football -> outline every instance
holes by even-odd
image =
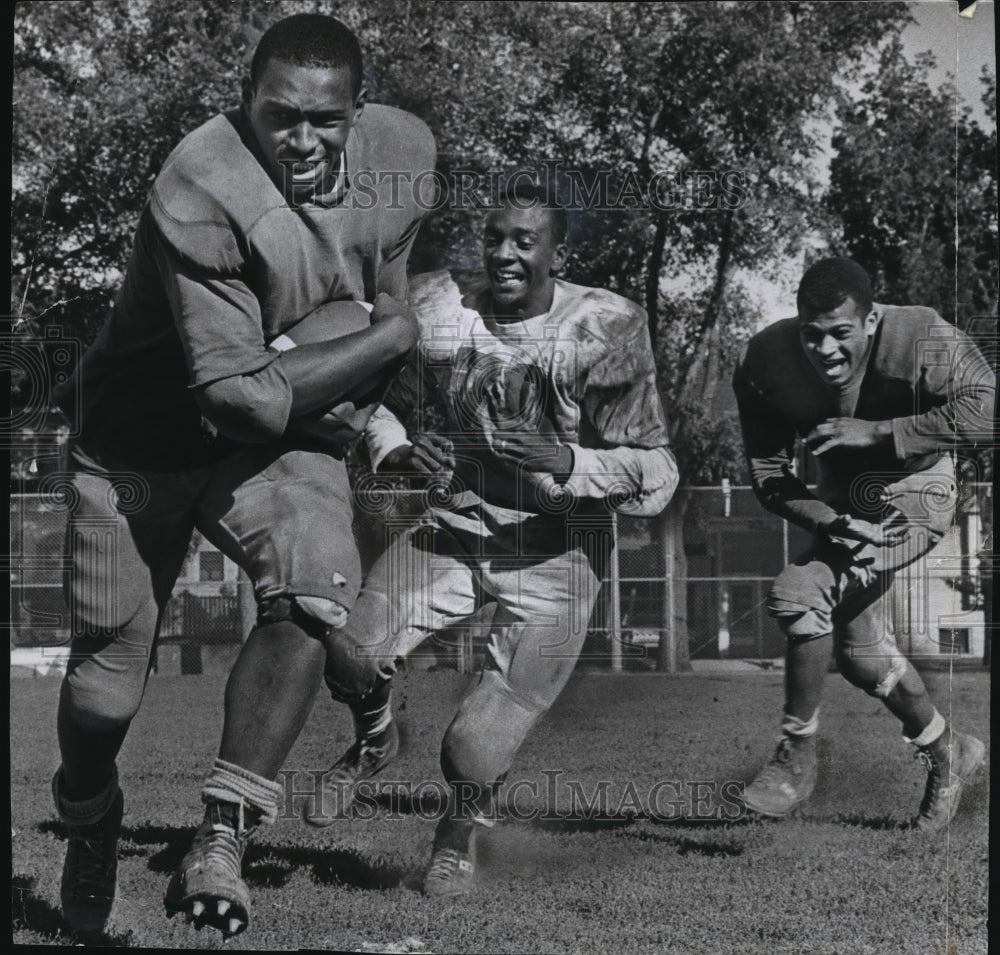
[[[387,376],[376,375],[358,385],[340,402],[326,412],[300,417],[292,423],[289,430],[298,435],[308,437],[327,449],[336,451],[355,441],[363,433],[368,421],[380,402],[388,383]],[[270,348],[279,351],[286,351],[297,346],[333,340],[370,327],[371,304],[347,300],[324,303],[270,342]]]

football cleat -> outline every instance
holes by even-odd
[[[96,823],[89,825],[67,825],[68,843],[61,881],[61,902],[64,918],[70,930],[82,936],[102,932],[112,913],[116,895],[117,861],[117,846],[123,812],[123,796],[120,788],[107,813]]]
[[[928,771],[925,792],[916,817],[913,822],[914,827],[925,832],[936,832],[948,826],[956,813],[964,786],[983,762],[985,755],[985,745],[979,740],[969,735],[955,733],[943,750],[943,759],[940,750],[935,754],[930,747],[920,747],[914,757],[921,759]]]
[[[183,911],[198,930],[206,925],[215,928],[228,937],[240,934],[249,923],[250,892],[241,875],[243,854],[252,829],[241,829],[239,822],[239,806],[221,803],[211,803],[207,806],[205,819],[197,831],[191,846],[169,883],[164,903],[169,917]]]
[[[470,850],[466,852],[451,848],[436,848],[433,852],[431,861],[424,879],[423,890],[424,894],[431,897],[445,897],[465,894],[472,891],[475,865],[474,852],[470,843]]]
[[[423,894],[433,897],[445,897],[461,895],[472,892],[475,868],[475,829],[471,824],[451,823],[444,818],[439,824],[430,861],[423,883]]]
[[[747,809],[756,814],[772,818],[782,818],[807,800],[814,790],[816,779],[816,747],[815,736],[799,737],[783,736],[771,760],[751,783],[747,786],[743,795],[743,801]]]
[[[310,800],[303,809],[303,819],[310,825],[321,828],[329,827],[337,820],[347,818],[355,799],[358,784],[382,771],[395,757],[399,750],[399,732],[395,722],[391,720],[375,745],[358,740],[348,750],[330,769],[322,778],[319,799]]]

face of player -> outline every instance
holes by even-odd
[[[255,89],[248,79],[244,81],[243,104],[271,176],[282,188],[287,197],[300,201],[328,192],[337,182],[341,159],[350,130],[361,116],[366,96],[365,90],[355,95],[349,69],[301,66],[271,58],[266,63]]]
[[[483,259],[490,283],[495,312],[499,316],[526,318],[544,314],[551,306],[556,276],[565,264],[568,252],[564,244],[557,241],[553,234],[550,211],[537,203],[525,208],[508,204],[488,214],[483,237]]]
[[[807,357],[821,379],[835,388],[843,388],[853,383],[864,372],[872,339],[877,326],[877,316],[873,310],[866,314],[849,296],[842,305],[832,311],[818,314],[800,314],[800,338]]]

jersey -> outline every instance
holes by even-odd
[[[142,214],[124,282],[107,321],[78,368],[83,405],[75,412],[82,425],[81,443],[102,464],[177,471],[216,460],[234,446],[194,399],[196,390],[233,375],[256,376],[258,387],[252,403],[264,434],[281,434],[291,409],[291,389],[267,344],[321,304],[345,298],[371,302],[381,291],[405,300],[407,260],[423,211],[412,183],[435,166],[435,148],[429,129],[415,117],[387,106],[369,105],[350,132],[345,150],[347,186],[338,204],[289,204],[257,158],[258,145],[241,111],[218,115],[188,135],[167,159]]]
[[[551,308],[544,314],[519,321],[499,321],[489,316],[490,293],[487,275],[481,271],[441,271],[412,278],[410,303],[417,315],[422,333],[416,361],[390,388],[383,407],[375,413],[366,434],[375,467],[387,452],[409,440],[402,422],[411,408],[421,410],[414,428],[435,431],[453,440],[456,455],[455,484],[488,502],[530,514],[545,511],[545,487],[531,483],[501,464],[495,453],[496,442],[510,426],[535,435],[544,430],[572,449],[575,464],[563,486],[582,504],[594,507],[609,499],[623,512],[644,516],[657,514],[665,507],[677,485],[677,471],[668,441],[644,310],[614,293],[556,280]],[[496,407],[515,408],[514,420],[496,421]],[[499,389],[518,389],[493,403],[487,399]]]
[[[953,474],[949,452],[962,445],[988,444],[991,440],[995,376],[971,340],[929,308],[874,305],[877,321],[865,371],[855,394],[845,395],[823,382],[808,361],[800,340],[798,319],[785,319],[770,326],[753,337],[733,379],[754,490],[765,507],[812,532],[842,512],[872,520],[866,501],[875,505],[878,497],[860,486],[873,480],[885,485],[923,474],[929,487]],[[864,449],[835,448],[818,458],[819,475],[816,496],[791,472],[795,439],[809,434],[819,424],[833,417],[851,417],[872,421],[891,421],[892,440],[883,447]]]

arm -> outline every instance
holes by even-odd
[[[735,372],[733,383],[753,489],[762,506],[781,517],[813,533],[829,537],[839,537],[880,546],[890,546],[900,541],[901,528],[894,525],[876,525],[837,511],[816,497],[792,471],[792,456],[795,440],[795,429],[770,408],[741,365]]]
[[[272,440],[283,433],[292,418],[327,409],[372,375],[397,362],[416,342],[416,322],[412,315],[385,296],[381,304],[380,320],[367,329],[334,341],[304,346],[282,356],[265,348],[258,299],[240,277],[208,273],[177,255],[154,227],[150,227],[143,236],[158,267],[190,370],[191,386],[202,413],[221,432],[240,441],[258,442]]]
[[[957,445],[992,445],[993,439],[996,375],[972,340],[935,314],[934,321],[927,323],[928,334],[915,344],[915,356],[919,369],[918,392],[936,405],[924,413],[891,419],[891,437],[897,457],[903,461]],[[930,332],[939,329],[943,334],[932,336]]]
[[[792,468],[795,428],[776,414],[764,400],[744,369],[741,365],[734,374],[733,385],[736,396],[742,433],[754,492],[763,507],[796,525],[815,533],[838,517],[837,511],[817,498],[793,472]]]
[[[906,358],[916,364],[914,390],[922,405],[931,407],[924,413],[878,421],[868,421],[851,418],[835,418],[818,425],[805,439],[814,454],[821,455],[834,448],[889,448],[902,463],[960,445],[988,445],[992,444],[995,395],[995,375],[979,350],[969,338],[934,313],[924,326],[924,336],[905,342]]]
[[[375,411],[368,423],[365,435],[373,470],[379,473],[392,473],[427,478],[437,474],[448,480],[455,465],[452,441],[434,433],[420,433],[411,438],[400,417],[409,417],[406,410],[423,406],[424,398],[419,387],[420,379],[416,360],[410,360],[401,370],[390,386],[382,405]]]
[[[565,490],[577,497],[605,500],[618,511],[635,516],[654,516],[664,509],[672,497],[679,480],[675,459],[669,449],[665,419],[656,382],[655,367],[644,313],[637,309],[636,331],[629,341],[617,343],[588,370],[580,407],[585,422],[580,430],[592,432],[586,444],[569,442],[563,446],[571,453],[563,459],[568,472],[564,482]]]

